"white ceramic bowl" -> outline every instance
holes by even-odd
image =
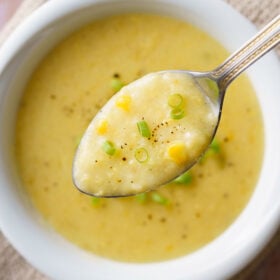
[[[260,178],[253,196],[248,205],[232,226],[218,238],[203,248],[187,256],[168,261],[146,264],[121,263],[90,254],[69,243],[51,229],[40,217],[23,192],[14,165],[13,150],[15,117],[23,86],[37,63],[51,47],[73,30],[92,20],[112,14],[134,11],[159,13],[183,19],[203,29],[217,39],[231,52],[236,49],[256,32],[254,26],[230,7],[221,1],[187,0],[126,0],[120,1],[80,0],[51,0],[26,19],[10,37],[0,51],[1,55],[0,66],[0,186],[0,226],[5,235],[20,253],[37,268],[54,279],[70,280],[85,279],[188,279],[223,279],[231,276],[242,268],[262,249],[278,227],[280,218],[280,171],[280,144],[279,124],[280,116],[280,69],[277,57],[273,54],[268,55],[250,69],[248,73],[257,93],[263,114],[265,130],[265,155]]]

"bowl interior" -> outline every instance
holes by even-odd
[[[19,251],[33,264],[45,273],[56,279],[90,279],[94,274],[97,279],[111,278],[134,279],[172,279],[176,278],[197,279],[228,277],[244,266],[265,244],[279,224],[280,202],[273,199],[280,196],[279,179],[280,152],[279,147],[280,137],[278,121],[280,117],[278,106],[280,99],[279,63],[275,55],[270,54],[254,65],[248,72],[249,77],[254,86],[262,109],[265,132],[265,153],[263,166],[257,187],[248,205],[236,221],[225,233],[205,247],[187,256],[165,262],[149,264],[135,264],[121,263],[90,254],[71,244],[53,231],[40,217],[22,190],[20,181],[15,167],[13,154],[14,128],[17,110],[23,88],[35,67],[45,54],[59,41],[73,31],[90,21],[109,15],[130,12],[158,13],[182,19],[196,25],[218,40],[231,52],[241,45],[257,31],[247,20],[221,1],[182,1],[178,0],[136,1],[99,1],[89,0],[81,2],[69,0],[66,7],[62,0],[48,2],[23,23],[7,41],[1,52],[6,54],[5,58],[0,64],[1,77],[0,92],[0,187],[2,194],[0,198],[0,224],[4,233]],[[63,266],[59,260],[63,258]]]

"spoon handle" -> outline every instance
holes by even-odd
[[[247,68],[275,46],[280,42],[280,15],[279,15],[269,23],[256,35],[243,46],[229,57],[225,62],[211,72],[211,74],[218,84],[221,92],[225,92],[228,85],[240,74]]]

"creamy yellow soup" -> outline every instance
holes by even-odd
[[[105,103],[120,87],[148,73],[168,69],[210,70],[223,61],[228,55],[227,51],[218,43],[202,31],[182,21],[157,15],[127,14],[107,18],[94,22],[71,35],[51,51],[35,70],[26,88],[19,108],[16,129],[16,142],[15,146],[19,172],[25,189],[35,207],[52,227],[64,237],[82,248],[102,256],[122,261],[137,262],[148,262],[169,259],[187,254],[205,245],[217,237],[231,225],[246,205],[255,187],[261,167],[263,148],[263,126],[259,105],[251,84],[245,76],[241,77],[230,86],[225,100],[223,116],[216,137],[205,156],[186,174],[173,183],[156,191],[130,198],[112,199],[95,199],[79,192],[72,183],[72,164],[75,152],[80,140],[91,120]],[[165,172],[164,166],[161,172]]]
[[[124,87],[106,103],[90,124],[79,146],[74,160],[73,175],[75,185],[82,191],[99,196],[116,196],[136,194],[150,190],[167,183],[178,176],[197,161],[201,154],[211,142],[218,120],[219,106],[211,101],[191,76],[183,72],[173,71],[150,73]]]

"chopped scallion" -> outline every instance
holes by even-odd
[[[155,202],[160,204],[165,205],[169,204],[169,200],[161,195],[157,192],[152,192],[151,195],[151,199]]]
[[[147,194],[146,193],[143,193],[136,195],[135,198],[139,203],[145,203],[147,200]]]
[[[124,84],[119,78],[115,77],[113,79],[112,77],[111,84],[111,88],[116,92],[120,90],[124,85]]]
[[[141,121],[137,122],[137,124],[138,130],[141,136],[148,138],[151,136],[151,133],[148,125],[146,121],[142,120],[144,121]]]
[[[221,154],[221,146],[219,142],[216,138],[214,138],[210,145],[208,149],[200,160],[199,162],[202,163],[204,163],[205,160],[211,156],[212,156],[216,155]]]
[[[135,154],[134,155],[136,160],[140,163],[144,163],[148,161],[149,159],[149,155],[146,149],[144,148],[139,148],[135,150]]]
[[[96,206],[97,205],[100,203],[101,199],[102,198],[96,197],[92,197],[91,199],[92,205]]]
[[[168,97],[168,105],[173,108],[178,108],[182,106],[183,104],[183,100],[184,102],[182,95],[180,94],[173,94]]]
[[[174,181],[175,183],[184,184],[190,184],[192,181],[192,176],[190,172],[188,171],[186,172],[180,176],[175,179]]]
[[[181,119],[185,116],[185,111],[183,109],[179,108],[175,108],[171,110],[170,115],[171,118],[176,120]]]
[[[218,153],[221,151],[220,143],[218,142],[216,138],[214,138],[209,147],[213,152]]]
[[[109,155],[114,155],[114,154],[116,151],[114,144],[110,141],[106,140],[103,144],[102,147],[103,151],[107,153]]]

